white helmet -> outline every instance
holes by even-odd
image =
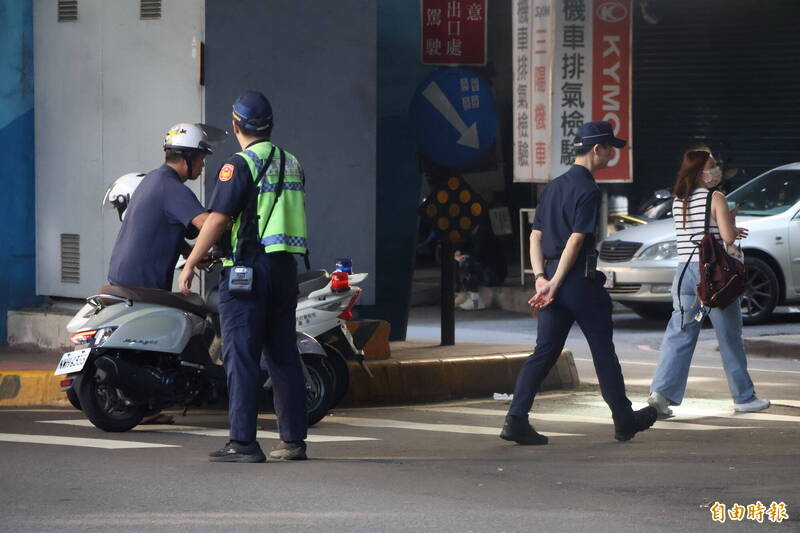
[[[104,207],[108,204],[113,206],[117,211],[121,222],[124,218],[124,215],[133,193],[145,177],[145,173],[128,173],[118,178],[108,187],[101,205]]]
[[[200,124],[179,123],[172,126],[166,133],[163,147],[166,149],[171,149],[177,152],[202,152],[208,154],[212,153],[211,144],[207,137],[205,132]]]

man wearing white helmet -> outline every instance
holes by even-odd
[[[124,219],[112,252],[108,276],[110,283],[117,285],[171,290],[175,264],[180,254],[188,255],[191,249],[184,239],[196,237],[208,214],[192,191],[185,184],[186,180],[196,180],[203,170],[205,157],[211,153],[211,145],[202,125],[185,123],[180,123],[171,127],[164,140],[165,161],[162,166],[148,173],[141,181],[128,203]]]

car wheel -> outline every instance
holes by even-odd
[[[745,257],[745,266],[747,278],[747,285],[742,300],[742,312],[743,322],[748,325],[762,323],[768,319],[777,304],[779,288],[778,279],[770,266],[764,261],[755,257]]]
[[[672,310],[672,305],[667,303],[660,303],[645,302],[640,303],[623,303],[642,318],[649,320],[661,321],[665,321],[669,320]]]

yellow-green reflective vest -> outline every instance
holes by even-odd
[[[260,182],[257,197],[258,233],[266,253],[279,252],[287,252],[301,254],[307,254],[307,225],[305,211],[304,177],[299,163],[293,155],[284,151],[285,157],[284,183],[280,198],[273,209],[280,170],[280,149],[277,146],[269,167]],[[271,142],[260,142],[243,151],[238,153],[247,162],[253,182],[267,161],[273,146]],[[244,208],[235,221],[231,231],[231,249],[237,253],[238,232],[248,209]],[[225,261],[226,266],[232,265],[234,261]]]

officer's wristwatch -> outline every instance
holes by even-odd
[[[537,281],[540,277],[542,278],[546,278],[546,275],[543,273],[536,273],[535,276],[534,281]]]

